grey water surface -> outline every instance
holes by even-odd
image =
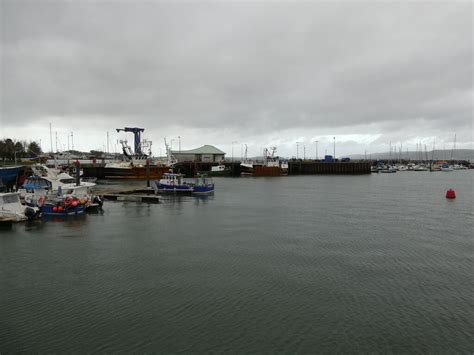
[[[400,353],[453,352],[470,353],[474,350],[473,215],[473,170],[448,172],[407,172],[354,176],[296,176],[276,178],[215,178],[216,194],[210,198],[170,197],[159,204],[139,204],[131,202],[105,202],[103,213],[62,220],[39,221],[15,225],[12,230],[0,230],[0,352],[200,352],[391,352]],[[444,195],[450,186],[457,191],[457,200],[447,200]]]

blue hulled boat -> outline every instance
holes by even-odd
[[[214,184],[209,178],[204,175],[200,175],[192,181],[186,181],[183,174],[170,172],[169,173],[165,173],[159,181],[154,181],[153,187],[157,193],[182,193],[205,194],[209,194],[214,192]]]
[[[44,204],[41,203],[40,211],[42,216],[66,216],[83,214],[86,210],[87,206],[86,203],[87,201],[75,198],[69,197],[62,199],[58,199],[54,201],[49,200],[45,200]]]
[[[16,182],[19,172],[22,167],[20,166],[13,166],[11,167],[0,167],[0,180],[4,186],[8,186]]]

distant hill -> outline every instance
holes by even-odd
[[[427,155],[429,160],[433,159],[434,160],[450,160],[451,158],[455,160],[465,160],[474,161],[474,149],[457,149],[456,151],[448,150],[438,150],[430,151],[421,153],[414,151],[402,152],[401,156],[403,160],[404,159],[421,160],[425,160]],[[399,153],[392,152],[392,155],[388,151],[383,153],[379,153],[367,154],[367,159],[371,158],[372,160],[380,159],[380,160],[393,158],[391,159],[396,160],[400,157]],[[352,159],[364,159],[364,154],[356,154],[348,156]]]

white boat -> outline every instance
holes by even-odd
[[[429,171],[429,169],[425,166],[421,164],[419,165],[414,165],[413,170],[414,171]]]
[[[254,164],[252,161],[248,160],[247,153],[247,145],[245,145],[245,153],[243,161],[240,163],[241,175],[245,176],[248,175],[250,175],[249,176],[254,174]]]
[[[393,166],[385,166],[384,168],[379,171],[382,173],[396,173],[397,171],[397,169]]]
[[[65,197],[70,196],[78,198],[86,198],[92,202],[95,198],[92,190],[96,183],[81,181],[79,185],[76,184],[76,179],[68,174],[59,172],[44,166],[37,166],[32,169],[37,174],[27,178],[22,186],[18,190],[20,197],[24,199],[27,204],[31,206],[37,206],[39,199],[45,200],[60,197]]]
[[[17,192],[12,192],[8,193],[0,193],[0,220],[7,220],[16,222],[25,221],[33,217],[38,213],[38,209],[36,208],[22,205],[20,199],[20,194]]]

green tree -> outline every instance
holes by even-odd
[[[42,152],[41,148],[37,142],[33,141],[28,145],[28,150],[26,151],[30,154],[35,155],[33,156],[38,156],[42,154]]]
[[[15,143],[14,143],[12,139],[8,138],[4,140],[5,147],[3,156],[8,160],[13,160],[14,158]]]

